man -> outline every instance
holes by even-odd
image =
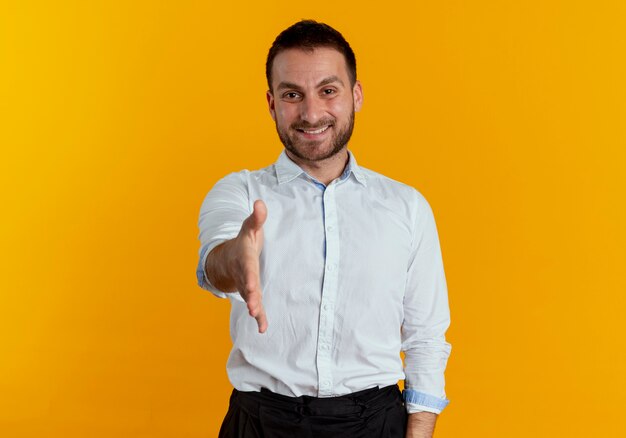
[[[443,376],[451,346],[444,340],[449,321],[446,284],[435,222],[427,201],[414,189],[359,166],[347,146],[354,126],[354,112],[360,110],[363,100],[362,84],[357,80],[355,54],[340,33],[324,24],[308,20],[297,23],[279,34],[268,54],[266,69],[268,83],[267,102],[280,139],[285,148],[274,165],[252,172],[246,170],[226,176],[213,187],[202,204],[199,221],[201,248],[197,273],[200,286],[231,301],[231,333],[234,344],[226,367],[234,389],[220,435],[224,437],[432,437],[437,416],[447,404]],[[397,386],[399,379],[405,379],[404,399]],[[399,351],[405,351],[404,370]]]

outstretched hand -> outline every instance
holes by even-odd
[[[250,315],[257,320],[260,334],[267,330],[268,323],[262,301],[262,294],[260,278],[260,266],[259,259],[263,244],[264,235],[263,230],[263,225],[267,217],[267,209],[263,201],[257,200],[254,204],[252,213],[243,223],[240,231],[233,243],[233,256],[230,270],[235,286],[246,303]]]

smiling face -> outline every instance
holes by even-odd
[[[314,162],[328,159],[343,150],[346,146],[352,133],[354,122],[354,112],[360,109],[362,102],[362,93],[361,84],[357,81],[352,87],[344,58],[341,53],[331,48],[319,47],[310,52],[299,49],[288,49],[281,52],[274,58],[272,69],[272,89],[266,93],[271,115],[275,122],[278,134],[288,152],[303,161]]]

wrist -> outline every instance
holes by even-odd
[[[220,291],[228,293],[236,291],[236,287],[234,277],[236,259],[233,255],[233,251],[232,247],[235,239],[231,239],[222,243],[214,248],[208,255],[206,260],[205,267],[206,275],[210,282]]]
[[[423,411],[425,412],[417,412],[408,415],[407,430],[406,438],[432,438],[434,431],[436,420],[438,415],[433,413]]]

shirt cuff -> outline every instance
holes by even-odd
[[[439,414],[449,404],[449,400],[437,397],[411,389],[405,389],[403,392],[403,396],[408,414],[424,411]]]
[[[226,298],[227,294],[221,291],[214,286],[208,279],[206,275],[205,268],[206,260],[210,251],[220,244],[226,240],[222,240],[220,241],[212,242],[212,243],[202,248],[200,254],[199,260],[196,271],[197,282],[200,287],[211,292],[218,297],[222,298]]]

